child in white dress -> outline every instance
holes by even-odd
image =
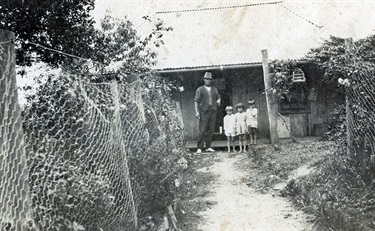
[[[238,112],[235,114],[236,118],[236,133],[239,138],[239,145],[240,149],[239,152],[245,152],[246,150],[246,135],[247,131],[246,122],[246,114],[244,110],[245,109],[243,103],[238,103],[236,106],[236,108]]]
[[[246,126],[247,124],[248,131],[250,138],[250,144],[256,144],[257,142],[257,137],[258,119],[258,110],[259,109],[255,108],[255,101],[254,99],[250,99],[248,102],[248,105],[249,107],[246,111]]]
[[[235,152],[235,145],[234,141],[236,125],[236,118],[234,114],[233,115],[233,110],[232,106],[228,106],[224,109],[227,113],[223,120],[224,132],[227,138],[227,148],[229,153],[231,149],[231,146],[233,146],[233,152]]]

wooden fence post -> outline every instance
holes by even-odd
[[[28,172],[26,158],[20,106],[18,102],[18,98],[16,81],[15,60],[14,33],[0,29],[0,183],[1,187],[0,192],[0,230],[31,230],[34,225],[31,210],[31,202],[29,192]]]
[[[270,77],[268,59],[268,54],[267,50],[262,50],[262,62],[264,79],[265,89],[266,99],[268,112],[270,135],[271,144],[279,144],[279,139],[277,131],[277,103],[275,99],[275,97],[272,91],[272,82]]]

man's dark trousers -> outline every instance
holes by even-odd
[[[212,143],[212,140],[215,128],[216,118],[217,114],[217,110],[215,110],[211,107],[209,107],[207,111],[200,112],[199,129],[199,138],[198,143],[197,145],[199,149],[204,149],[204,144],[206,141],[206,148],[210,148]]]

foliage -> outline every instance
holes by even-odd
[[[362,170],[362,177],[366,178],[372,178],[373,173],[369,170],[372,164],[371,160],[374,154],[372,145],[375,135],[372,129],[374,121],[375,113],[373,109],[373,97],[372,93],[375,88],[373,81],[373,77],[375,70],[375,51],[374,47],[375,41],[375,35],[373,35],[354,42],[350,39],[345,39],[332,37],[319,48],[312,49],[308,56],[311,60],[319,65],[324,71],[324,78],[328,84],[334,84],[339,86],[338,88],[345,93],[347,101],[346,104],[347,121],[343,124],[343,114],[337,117],[338,121],[334,121],[338,126],[334,125],[328,135],[332,138],[337,138],[341,147],[345,142],[345,133],[344,129],[347,127],[350,140],[348,144],[349,152],[354,161],[355,159]],[[364,151],[359,147],[365,147]]]
[[[348,83],[355,73],[365,68],[364,63],[371,66],[375,59],[375,51],[374,47],[375,43],[375,35],[373,35],[354,42],[349,39],[345,40],[345,39],[332,36],[327,40],[318,48],[311,49],[307,56],[308,59],[317,64],[324,70],[324,76],[327,83],[337,85],[337,83],[348,86]]]
[[[246,179],[248,184],[252,187],[262,192],[266,192],[274,187],[276,184],[293,177],[299,167],[302,166],[317,165],[321,161],[322,157],[329,154],[335,150],[334,142],[322,141],[314,141],[306,139],[296,143],[294,142],[283,143],[282,145],[261,145],[253,147],[249,153],[252,163],[245,163],[247,169],[251,169],[251,172],[255,172],[256,178],[252,177]],[[304,173],[306,172],[302,171],[300,172]]]
[[[294,60],[273,60],[270,64],[270,70],[272,74],[272,85],[273,91],[279,99],[284,99],[288,98],[288,96],[293,85],[292,76],[293,78],[293,72],[297,67],[297,62]]]
[[[48,213],[57,214],[49,221],[61,227],[97,229],[94,221],[102,211],[105,215],[113,204],[118,202],[113,197],[113,176],[109,177],[100,172],[87,171],[87,165],[93,165],[92,161],[85,163],[76,155],[66,153],[76,153],[89,148],[86,134],[94,132],[88,127],[83,127],[77,118],[85,117],[85,104],[87,99],[76,88],[78,83],[107,83],[113,80],[125,87],[126,94],[120,97],[124,102],[121,118],[126,125],[137,127],[133,134],[129,134],[125,125],[123,139],[129,143],[127,149],[130,177],[136,199],[139,217],[159,216],[165,212],[165,207],[172,204],[178,196],[181,173],[188,165],[183,157],[185,153],[182,143],[182,122],[174,110],[174,105],[170,97],[171,91],[175,90],[174,84],[152,73],[150,68],[155,62],[156,53],[151,48],[160,46],[162,33],[172,29],[163,26],[162,22],[158,21],[148,37],[142,40],[138,37],[130,22],[106,16],[101,25],[103,30],[96,32],[92,48],[96,52],[91,61],[87,62],[77,60],[64,66],[60,74],[43,73],[47,80],[40,83],[36,93],[29,96],[23,112],[25,119],[24,126],[30,148],[47,145],[38,141],[44,137],[52,137],[51,143],[63,140],[67,144],[60,150],[57,145],[50,148],[47,159],[39,160],[40,151],[30,152],[31,172],[37,177],[43,178],[41,172],[48,170],[52,172],[49,178],[43,179],[48,183],[42,188],[37,181],[32,181],[34,205],[39,212],[46,212],[40,200],[56,186],[56,182],[50,182],[65,176],[61,192],[53,191],[49,197],[53,197],[53,209],[47,208]],[[89,212],[94,208],[97,213],[87,214],[87,220],[76,223],[74,215],[76,211],[74,206],[70,206],[69,210],[65,210],[67,197]],[[100,98],[100,110],[107,110],[113,107],[111,99]],[[131,85],[140,83],[139,90],[129,96],[132,90]],[[70,170],[65,174],[60,173],[68,168]],[[75,134],[85,138],[78,140]],[[143,116],[145,120],[134,120]],[[94,202],[95,206],[85,208]],[[71,163],[76,163],[76,167],[71,167]],[[95,155],[92,153],[84,153],[84,155]],[[64,156],[58,152],[65,152]],[[76,146],[81,143],[85,146]],[[64,190],[70,190],[67,194]]]
[[[364,182],[360,180],[360,171],[346,155],[339,148],[339,151],[325,157],[325,159],[314,173],[289,182],[282,192],[282,195],[290,197],[299,206],[305,211],[313,214],[316,218],[316,224],[320,226],[319,230],[338,230],[342,231],[361,230],[373,230],[375,227],[373,222],[374,216],[370,211],[374,211],[375,208],[374,187],[370,186],[364,187]]]
[[[313,175],[306,176],[288,184],[283,193],[291,198],[306,211],[313,213],[317,218],[317,223],[329,230],[371,230],[375,229],[373,214],[368,212],[375,209],[373,196],[375,188],[373,186],[374,172],[372,160],[366,161],[374,157],[368,146],[374,134],[369,127],[373,125],[372,93],[374,88],[372,81],[374,66],[374,36],[370,36],[364,39],[355,41],[332,37],[319,48],[312,49],[308,56],[311,60],[319,65],[324,71],[324,82],[345,93],[347,100],[347,105],[342,105],[335,110],[329,131],[324,137],[325,139],[337,141],[338,151],[328,157]],[[350,135],[350,143],[347,143],[347,130]],[[367,143],[359,142],[366,139]]]
[[[346,113],[346,109],[345,105],[339,105],[334,111],[332,115],[332,119],[329,125],[328,131],[323,135],[322,140],[334,141],[337,142],[338,147],[343,150],[347,148],[347,128]]]
[[[337,151],[326,156],[321,165],[313,174],[289,181],[288,185],[282,190],[282,195],[290,197],[306,211],[314,214],[317,219],[316,223],[322,225],[318,230],[338,230],[342,231],[357,230],[375,230],[373,210],[375,210],[374,185],[375,172],[373,160],[373,139],[374,135],[372,131],[374,114],[373,107],[373,93],[374,89],[373,80],[375,67],[374,63],[375,57],[375,34],[366,38],[356,41],[346,40],[341,38],[333,37],[326,41],[318,48],[312,49],[306,57],[321,68],[324,72],[323,83],[346,94],[348,104],[339,106],[334,112],[329,132],[322,138],[335,141],[338,147]],[[283,89],[277,95],[288,94],[288,68],[281,63],[276,73],[280,72],[277,77],[281,78],[279,89]],[[347,133],[348,129],[350,133],[350,143],[347,143]],[[347,146],[352,154],[347,156]]]
[[[185,152],[183,145],[183,139],[182,124],[181,120],[175,112],[173,103],[170,97],[171,90],[174,89],[174,85],[163,78],[149,75],[144,77],[142,83],[142,98],[145,109],[146,122],[145,125],[148,139],[140,140],[134,148],[130,156],[130,168],[134,177],[134,181],[138,188],[138,196],[140,201],[139,208],[140,216],[145,216],[151,214],[159,214],[164,211],[164,208],[173,203],[179,192],[179,183],[182,170],[186,169]]]
[[[76,80],[65,75],[55,76],[49,74],[47,82],[40,87],[39,91],[45,94],[34,96],[30,99],[32,103],[26,105],[23,112],[24,120],[23,126],[26,139],[26,150],[30,175],[30,184],[35,220],[43,229],[47,227],[52,230],[99,230],[98,224],[107,222],[100,219],[108,215],[115,203],[114,195],[110,177],[99,171],[93,172],[89,162],[85,157],[92,155],[86,134],[90,132],[90,127],[85,125],[79,118],[84,117],[84,97],[72,86]],[[76,220],[84,217],[84,220]]]
[[[375,68],[374,67],[373,63],[375,59],[375,34],[366,38],[354,42],[351,40],[346,40],[342,38],[331,36],[330,39],[325,41],[320,47],[311,49],[306,56],[306,59],[318,65],[324,72],[323,80],[324,84],[332,89],[343,92],[346,87],[350,87],[351,81],[354,77],[367,69]],[[293,71],[298,67],[296,60],[273,60],[270,64],[270,68],[272,75],[272,86],[279,99],[286,99],[293,85],[292,78]]]
[[[53,230],[89,230],[99,230],[93,220],[98,222],[98,218],[110,212],[114,205],[114,196],[110,193],[111,189],[107,178],[99,173],[93,174],[87,171],[84,163],[82,163],[77,159],[69,159],[62,157],[67,154],[61,151],[63,149],[55,149],[60,141],[47,136],[38,144],[34,144],[40,147],[45,147],[39,149],[34,155],[30,155],[28,159],[30,171],[30,184],[34,213],[37,214],[36,219],[36,223],[45,225],[42,229],[47,228]],[[85,216],[86,219],[78,222],[76,214],[87,213],[79,217]],[[54,153],[47,152],[48,149],[54,149]]]
[[[101,29],[96,31],[92,49],[96,52],[92,56],[90,61],[77,60],[68,67],[69,72],[83,75],[92,82],[108,82],[112,80],[123,83],[128,81],[128,76],[136,74],[149,75],[151,71],[151,67],[156,64],[156,54],[155,49],[163,43],[161,35],[165,32],[173,30],[172,28],[164,26],[161,21],[157,21],[150,33],[146,38],[142,39],[138,37],[136,31],[133,27],[132,23],[125,18],[121,19],[116,18],[106,15],[101,23]]]
[[[51,1],[37,0],[6,0],[0,2],[0,16],[1,20],[0,27],[14,32],[16,37],[17,57],[17,63],[30,65],[32,61],[30,55],[33,51],[38,54],[42,61],[55,65],[61,64],[63,62],[70,62],[73,60],[56,53],[41,49],[27,42],[36,43],[71,54],[90,58],[94,51],[91,47],[94,36],[94,21],[90,13],[94,6],[94,0],[81,0],[77,1],[65,0],[55,0]]]

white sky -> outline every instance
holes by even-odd
[[[143,21],[141,16],[148,15],[162,19],[167,26],[172,26],[174,31],[165,33],[164,38],[165,46],[158,51],[158,63],[156,68],[215,65],[254,62],[261,62],[261,49],[267,49],[270,59],[302,58],[310,48],[319,46],[322,41],[332,35],[345,38],[350,37],[356,40],[375,33],[375,0],[365,0],[347,1],[333,0],[317,1],[285,0],[280,4],[243,7],[228,9],[181,12],[155,15],[155,12],[196,9],[231,6],[263,2],[275,2],[268,0],[262,1],[226,0],[218,1],[198,0],[194,1],[150,0],[127,1],[113,0],[96,0],[96,8],[93,13],[96,19],[101,19],[107,10],[114,16],[122,18],[125,14],[131,20],[141,35],[147,33],[150,29],[151,24]],[[314,25],[322,26],[321,29]]]
[[[125,14],[131,20],[141,35],[150,31],[150,23],[143,21],[142,16],[146,15],[161,18],[167,26],[172,26],[175,31],[165,33],[164,38],[165,46],[159,50],[159,60],[157,68],[170,67],[197,66],[217,64],[228,64],[261,61],[260,49],[268,49],[270,59],[302,58],[310,48],[319,46],[323,39],[327,39],[330,34],[339,37],[351,37],[356,40],[375,33],[375,0],[354,0],[350,1],[336,0],[283,0],[282,4],[245,7],[217,10],[159,14],[155,15],[156,12],[172,10],[183,10],[242,5],[254,3],[275,2],[271,0],[220,0],[216,1],[210,0],[197,0],[193,1],[179,0],[135,0],[131,1],[115,0],[96,0],[96,8],[93,13],[94,17],[99,21],[108,9],[110,14],[122,18]],[[323,27],[320,29],[307,21]]]

